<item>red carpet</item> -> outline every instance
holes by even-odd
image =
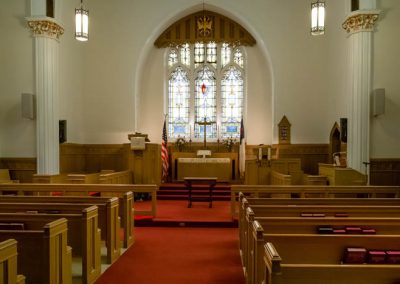
[[[155,219],[164,221],[167,220],[199,221],[232,221],[231,217],[230,208],[230,201],[213,201],[213,208],[208,208],[209,202],[192,202],[192,208],[187,207],[189,201],[183,200],[157,200],[157,215]],[[133,207],[137,210],[146,210],[150,209],[151,205],[151,201],[146,201],[142,202],[135,202]]]
[[[244,284],[244,277],[239,254],[238,241],[238,229],[234,228],[135,228],[135,244],[128,250],[107,270],[101,276],[95,284],[150,284],[154,283],[175,284]]]
[[[154,227],[158,226],[167,227],[175,227],[179,226],[194,227],[206,227],[229,228],[238,227],[237,220],[232,220],[229,201],[214,201],[211,209],[208,202],[193,202],[191,208],[187,208],[188,202],[185,200],[157,200],[157,215],[154,219],[150,216],[135,216],[135,226],[140,227],[147,226]],[[151,202],[149,201],[145,201],[143,202],[135,202],[134,205],[135,210],[150,210]]]

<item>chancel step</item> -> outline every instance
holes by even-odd
[[[188,191],[183,183],[168,183],[160,185],[159,190],[157,193],[157,199],[162,200],[188,200]],[[224,183],[218,183],[215,187],[213,191],[213,199],[221,201],[230,200],[230,184]],[[193,196],[208,196],[209,193],[207,185],[194,185],[195,190],[191,191]]]

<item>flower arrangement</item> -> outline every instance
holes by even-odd
[[[228,137],[228,138],[222,140],[222,144],[226,147],[229,152],[232,151],[233,147],[236,142],[236,139],[232,137]]]
[[[186,139],[184,138],[186,137],[182,137],[178,136],[175,142],[175,147],[179,152],[183,151],[187,143]]]

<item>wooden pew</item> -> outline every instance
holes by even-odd
[[[396,206],[390,206],[372,205],[368,206],[360,205],[298,205],[294,206],[290,205],[252,205],[250,207],[256,216],[277,217],[307,217],[312,218],[317,217],[322,214],[320,217],[340,217],[344,218],[349,217],[400,217],[400,205]],[[314,214],[316,216],[310,216],[310,214]]]
[[[0,242],[0,278],[2,284],[25,284],[25,276],[17,274],[18,269],[17,268],[17,241],[13,239],[10,239]]]
[[[99,176],[99,183],[104,184],[131,184],[132,182],[132,173],[129,169],[125,171],[115,172],[101,172]]]
[[[27,225],[25,229],[21,230],[0,230],[0,242],[12,238],[18,242],[18,271],[25,275],[27,283],[44,284],[63,283],[72,284],[72,272],[71,247],[67,247],[67,221],[64,217],[50,222],[46,220],[36,222],[34,226]],[[19,219],[12,218],[7,218],[7,216],[0,216],[1,222],[19,222]]]
[[[81,184],[91,184],[98,183],[99,179],[99,173],[92,173],[88,174],[67,174],[66,183]]]
[[[84,284],[89,283],[93,283],[99,276],[101,272],[100,237],[100,231],[98,228],[98,211],[96,206],[92,206],[82,210],[81,214],[52,214],[38,213],[34,214],[24,213],[0,213],[0,222],[24,223],[26,229],[31,230],[35,230],[39,229],[44,225],[60,218],[65,218],[68,222],[68,243],[72,248],[72,254],[82,258],[82,281]]]
[[[49,203],[43,203],[46,197],[40,199],[35,201],[35,197],[31,196],[27,198],[22,197],[6,196],[2,196],[0,199],[0,213],[27,212],[36,212],[40,213],[53,214],[57,217],[60,214],[82,214],[82,210],[93,205],[94,204],[82,203],[51,203],[50,200],[45,200]],[[119,212],[118,207],[118,198],[114,197],[115,198],[109,198],[102,203],[97,203],[98,215],[98,224],[101,231],[101,239],[105,241],[107,249],[107,263],[113,263],[120,255],[120,224],[118,216]],[[28,199],[30,203],[24,202],[24,200]]]
[[[325,198],[352,198],[362,196],[370,198],[400,198],[400,186],[332,186],[310,185],[284,185],[280,186],[274,185],[231,185],[231,213],[233,218],[238,215],[237,208],[238,199],[240,202],[240,193],[243,195],[251,195],[251,197],[260,197],[260,195],[282,194],[287,196],[291,196],[295,195],[301,198],[319,198],[323,196]]]
[[[16,183],[20,181],[16,180],[11,180],[9,170],[7,169],[0,169],[0,183],[7,183],[5,184],[12,183]]]
[[[5,202],[25,202],[29,203],[33,202],[46,203],[71,203],[75,204],[78,203],[94,205],[106,204],[107,208],[107,211],[112,211],[106,215],[113,216],[113,202],[109,203],[110,197],[84,196],[24,196],[20,195],[16,196],[0,195],[0,203]],[[123,247],[128,248],[134,242],[133,227],[133,193],[129,191],[122,194],[122,197],[119,197],[119,210],[118,214],[120,218],[121,223],[121,227],[124,231]],[[99,210],[99,215],[101,215],[100,208]]]
[[[334,235],[306,235],[287,234],[274,235],[264,234],[264,239],[268,242],[264,245],[263,254],[260,261],[263,271],[259,274],[260,278],[256,278],[254,283],[265,283],[274,284],[279,283],[292,284],[331,284],[336,283],[351,284],[390,284],[399,283],[400,277],[400,269],[399,265],[380,264],[379,265],[367,264],[340,264],[344,250],[348,247],[363,247],[367,249],[396,250],[400,250],[400,235],[342,235],[338,236]]]
[[[245,197],[243,193],[239,195],[240,200],[239,215],[239,226],[242,219],[243,220],[245,216],[247,207],[257,205],[290,205],[294,206],[303,205],[342,205],[371,206],[375,205],[386,206],[392,205],[393,206],[400,206],[400,198],[253,198]]]
[[[0,184],[0,196],[3,191],[12,191],[18,195],[45,193],[49,195],[53,192],[59,192],[63,195],[74,193],[78,193],[78,195],[83,195],[88,196],[90,192],[100,192],[101,196],[115,196],[122,197],[124,193],[131,191],[134,193],[150,193],[152,198],[151,206],[151,210],[134,211],[135,215],[150,215],[155,217],[157,213],[157,194],[158,186],[154,184],[51,184],[29,183],[21,183],[17,184]]]
[[[254,206],[272,205],[303,206],[309,205],[313,206],[317,205],[321,206],[325,205],[334,206],[351,206],[400,206],[400,199],[394,198],[324,198],[306,198],[290,199],[282,198],[284,199],[266,198],[250,198],[246,197],[242,194],[240,194],[241,205],[239,212],[239,227],[240,243],[240,247],[243,248],[242,240],[244,239],[244,235],[247,231],[248,226],[244,224],[246,224],[246,211],[249,206],[256,208],[258,208]],[[294,210],[293,208],[288,210]]]
[[[357,226],[359,227],[374,228],[379,235],[393,235],[400,234],[400,218],[382,217],[355,217],[353,218],[349,217],[345,218],[325,217],[307,218],[309,217],[254,217],[250,206],[246,218],[248,222],[247,228],[244,234],[244,239],[240,242],[243,247],[242,256],[245,269],[250,279],[254,269],[252,264],[257,263],[255,259],[255,251],[258,247],[260,251],[260,232],[268,234],[316,234],[318,226],[336,227]]]

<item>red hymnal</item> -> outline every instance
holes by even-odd
[[[348,214],[346,213],[335,213],[335,217],[348,217]]]
[[[385,251],[380,251],[370,250],[372,251],[368,251],[367,258],[367,263],[372,264],[383,264],[385,263],[386,255]]]
[[[346,234],[346,230],[344,229],[333,229],[333,233],[336,234]]]
[[[344,263],[353,264],[360,264],[365,263],[367,252],[365,248],[346,248],[346,249],[343,261]]]
[[[386,263],[389,264],[400,264],[400,251],[386,251]]]
[[[359,227],[346,227],[346,232],[349,234],[358,234],[362,233],[362,229]]]
[[[371,228],[363,228],[362,230],[362,234],[376,234],[376,230]]]

